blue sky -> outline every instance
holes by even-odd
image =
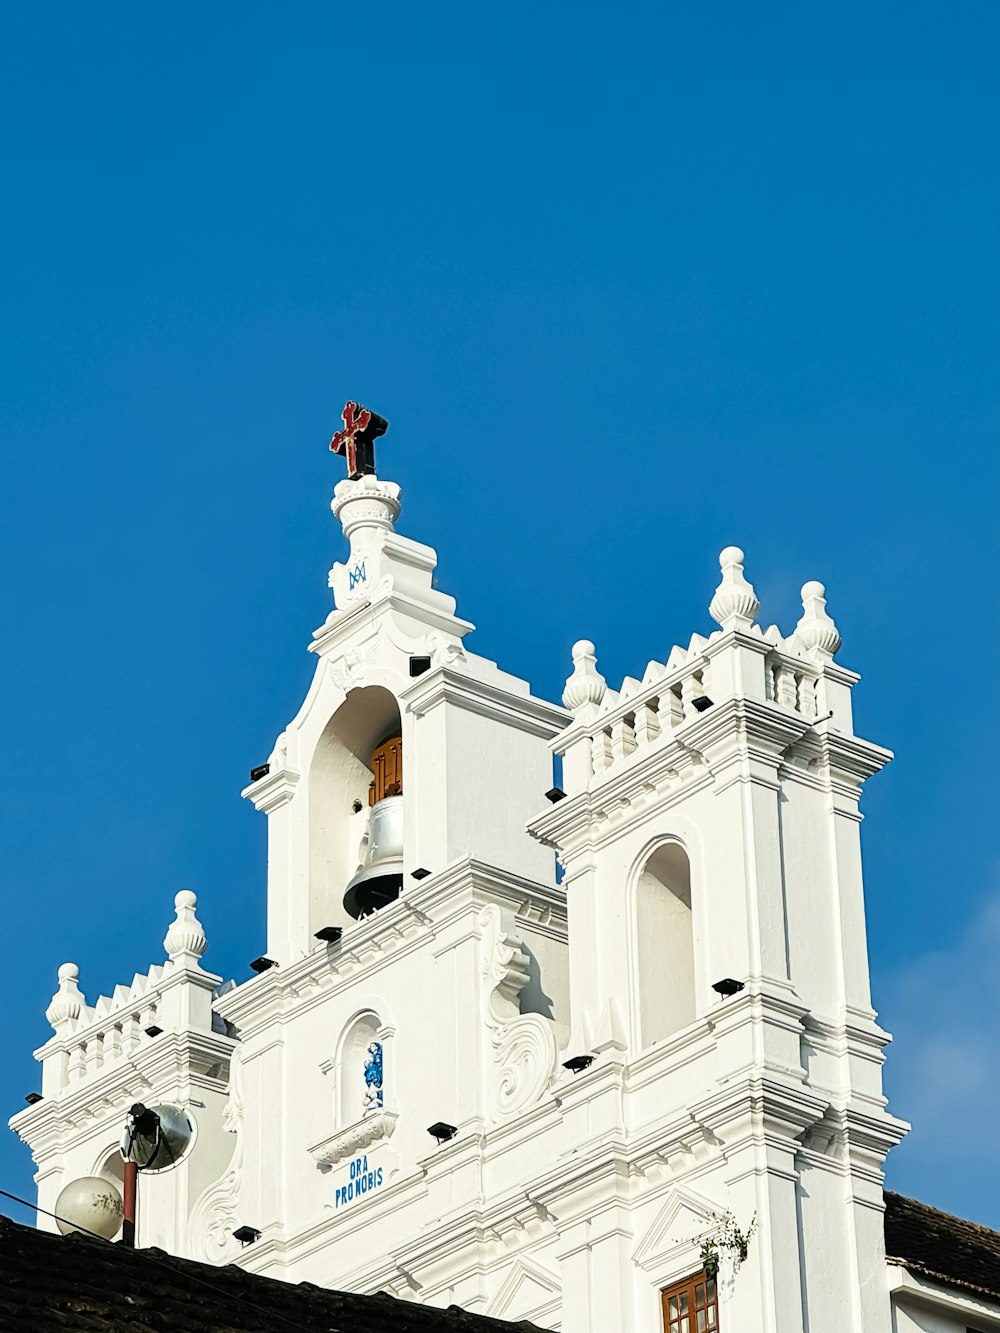
[[[21,6],[6,12],[3,51],[2,505],[4,750],[0,827],[5,931],[3,1105],[12,1113],[38,1081],[33,1059],[59,962],[76,960],[90,1001],[157,960],[177,887],[197,889],[214,971],[242,978],[263,944],[265,828],[238,792],[304,694],[314,662],[305,646],[331,605],[325,572],[344,547],[327,505],[342,466],[325,448],[345,397],[359,397],[392,421],[379,469],[404,486],[403,531],[438,547],[440,581],[479,628],[470,643],[557,698],[575,638],[592,637],[611,683],[711,625],[707,613],[722,545],[742,544],[766,623],[794,624],[801,582],[821,578],[845,641],[838,660],[865,673],[855,697],[859,731],[898,754],[865,796],[864,845],[875,1003],[896,1037],[885,1072],[893,1109],[916,1125],[888,1166],[891,1186],[1000,1227],[1000,1146],[982,1130],[999,1094],[1000,869],[995,810],[996,528],[1000,279],[997,57],[1000,11],[995,4],[697,5],[270,5],[217,2],[210,6]],[[31,1192],[28,1152],[9,1134],[0,1137],[0,1188]]]

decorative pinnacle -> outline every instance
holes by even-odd
[[[801,591],[803,614],[796,627],[796,636],[806,650],[821,660],[831,660],[841,645],[842,640],[834,621],[827,611],[824,585],[817,581],[810,581],[803,585]]]
[[[181,890],[175,896],[176,919],[167,930],[163,943],[169,958],[173,961],[183,961],[196,968],[207,947],[207,940],[202,926],[196,915],[197,896],[192,890]]]
[[[84,1009],[85,999],[78,986],[79,969],[76,964],[68,962],[61,965],[58,970],[59,985],[45,1014],[47,1020],[57,1032],[69,1022],[78,1018]]]
[[[595,646],[590,640],[580,640],[573,645],[572,652],[574,667],[572,674],[568,677],[562,697],[563,702],[566,707],[577,714],[589,706],[599,706],[606,694],[606,679],[597,671]]]
[[[744,575],[744,551],[735,546],[724,548],[720,555],[720,565],[722,572],[722,580],[716,591],[709,608],[710,615],[725,630],[750,628],[760,605],[753,588]]]

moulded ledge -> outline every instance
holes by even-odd
[[[391,1137],[398,1118],[398,1112],[383,1109],[367,1115],[340,1130],[308,1149],[309,1154],[321,1165],[333,1165],[370,1147],[377,1142]]]

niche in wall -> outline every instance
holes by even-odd
[[[693,930],[690,863],[684,848],[679,843],[671,842],[658,847],[646,861],[637,881],[635,918],[639,1020],[641,1045],[647,1047],[684,1027],[696,1018],[695,999]]]
[[[360,1015],[351,1023],[341,1042],[337,1079],[339,1100],[339,1122],[341,1126],[352,1124],[366,1114],[376,1111],[383,1105],[384,1091],[384,1050],[379,1036],[380,1020],[376,1014],[369,1012]]]

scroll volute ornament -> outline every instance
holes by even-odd
[[[389,738],[381,743],[373,752],[371,760],[371,767],[374,777],[369,788],[369,805],[373,806],[386,797],[402,795],[402,745],[401,736],[397,735]]]

